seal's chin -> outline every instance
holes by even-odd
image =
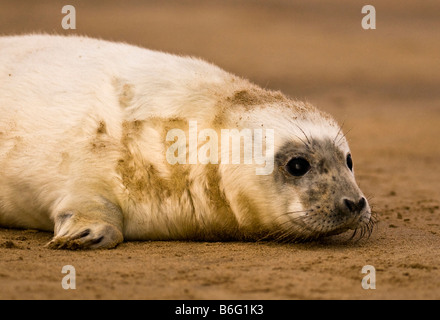
[[[347,230],[355,230],[360,228],[364,225],[369,223],[371,219],[371,212],[367,211],[366,211],[358,216],[354,216],[353,219],[346,224]]]
[[[353,217],[352,221],[348,221],[345,225],[339,227],[322,235],[324,237],[336,235],[341,234],[348,231],[353,230],[353,233],[350,239],[354,238],[358,234],[360,239],[366,236],[368,238],[371,234],[375,225],[375,221],[368,210],[360,215]]]
[[[278,240],[298,242],[315,240],[326,237],[341,234],[348,231],[353,230],[352,239],[357,233],[360,239],[365,236],[369,237],[372,233],[375,221],[372,217],[371,212],[366,211],[361,214],[343,219],[336,219],[332,221],[326,220],[325,218],[308,216],[298,217],[290,220],[288,224],[284,224],[284,230]]]

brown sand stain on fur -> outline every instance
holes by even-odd
[[[217,109],[218,110],[215,115],[213,121],[213,126],[219,128],[224,128],[228,125],[227,122],[227,114],[228,114],[227,110],[222,103],[219,103]]]
[[[137,201],[142,200],[145,196],[145,191],[148,187],[147,183],[149,178],[148,167],[146,167],[139,156],[133,154],[137,152],[134,140],[142,133],[143,121],[135,120],[137,121],[124,121],[122,124],[122,130],[121,143],[123,148],[121,152],[121,156],[117,163],[116,171],[120,174],[123,184],[130,193],[130,195]]]
[[[112,80],[112,84],[116,90],[119,104],[122,108],[127,108],[130,104],[134,97],[135,93],[134,89],[134,85],[133,85],[129,83],[123,83],[122,79],[115,78]]]
[[[160,124],[161,130],[161,136],[163,136],[163,141],[166,141],[166,136],[169,131],[173,129],[180,129],[184,131],[186,135],[188,134],[189,122],[188,120],[183,118],[177,117],[168,118],[164,119],[165,118],[159,118],[155,117],[157,118],[151,118],[151,121],[155,121]]]
[[[185,179],[187,167],[182,165],[171,166],[172,172],[169,178],[163,177],[160,171],[155,164],[146,162],[141,153],[137,144],[137,139],[143,134],[144,130],[147,126],[156,130],[163,130],[163,121],[153,118],[149,120],[125,122],[122,124],[123,129],[121,141],[123,148],[120,159],[118,161],[116,170],[120,174],[123,184],[129,192],[134,201],[144,201],[150,197],[169,197],[174,194],[180,194],[186,189],[187,183]],[[163,154],[165,161],[165,148]],[[165,142],[165,134],[163,139]]]
[[[204,174],[206,178],[206,190],[205,188],[206,195],[210,202],[212,214],[216,216],[215,227],[217,234],[213,235],[215,240],[215,236],[224,240],[237,238],[239,234],[238,222],[232,210],[224,192],[221,189],[221,177],[218,170],[219,166],[215,164],[208,164],[204,166]]]
[[[122,124],[123,129],[123,133],[122,137],[123,141],[127,141],[128,140],[139,136],[142,132],[144,124],[144,120],[135,120],[133,121],[124,121]]]
[[[169,165],[171,169],[170,179],[169,179],[167,184],[166,186],[170,193],[174,193],[179,194],[183,193],[190,185],[191,181],[188,180],[188,176],[190,168],[190,165],[174,164],[176,165]]]
[[[103,157],[108,152],[116,148],[115,142],[112,137],[108,135],[107,125],[105,121],[101,120],[97,123],[97,126],[95,130],[95,134],[93,136],[90,141],[90,148],[92,152],[96,154],[101,153]]]
[[[179,129],[183,131],[187,139],[186,146],[185,163],[188,163],[188,153],[189,149],[188,140],[188,133],[189,124],[188,120],[178,117],[167,118],[153,117],[146,120],[146,126],[157,131],[163,147],[162,154],[164,163],[167,164],[169,172],[166,179],[161,177],[157,174],[153,174],[152,178],[158,181],[153,181],[152,183],[159,182],[163,190],[167,190],[168,194],[174,193],[181,194],[187,189],[190,182],[188,182],[187,177],[189,170],[189,165],[177,163],[173,165],[168,162],[166,158],[168,148],[173,144],[176,143],[178,138],[174,137],[174,140],[167,141],[167,134],[174,129]]]
[[[273,91],[257,88],[251,87],[253,88],[247,89],[238,90],[234,92],[233,96],[227,98],[228,101],[235,105],[240,105],[248,107],[259,105],[278,103],[287,101],[287,99],[281,92],[277,91]]]
[[[130,84],[124,84],[122,87],[122,91],[119,95],[119,104],[123,107],[125,108],[128,107],[134,97],[134,86]]]
[[[237,196],[236,200],[239,205],[239,209],[242,214],[244,214],[245,219],[242,223],[242,228],[250,231],[245,231],[244,233],[255,237],[259,237],[266,232],[262,229],[262,222],[259,218],[260,215],[258,207],[252,199],[242,191],[240,191]],[[248,232],[251,231],[252,233]]]
[[[213,121],[213,125],[218,128],[225,128],[226,126],[230,127],[231,125],[235,128],[237,124],[228,123],[228,115],[231,109],[243,108],[243,112],[248,112],[255,108],[263,108],[267,105],[280,104],[289,105],[290,101],[286,96],[279,91],[273,91],[260,88],[250,83],[246,82],[234,90],[231,94],[219,99],[216,105],[216,112]]]
[[[191,190],[195,184],[202,184],[204,195],[196,195],[204,199],[209,199],[209,207],[214,217],[208,221],[202,222],[203,228],[198,227],[196,223],[182,220],[181,224],[188,224],[187,234],[181,236],[206,240],[220,240],[233,239],[239,233],[238,224],[224,193],[221,189],[221,178],[218,171],[218,165],[210,164],[202,166],[203,173],[197,181],[191,180],[190,174],[191,170],[195,170],[199,165],[180,164],[170,165],[165,158],[167,145],[176,141],[165,141],[166,133],[172,129],[182,129],[188,138],[188,120],[175,117],[170,119],[151,118],[144,121],[132,122],[124,122],[123,127],[123,133],[121,142],[123,150],[117,164],[117,171],[120,175],[122,182],[133,201],[144,202],[151,198],[159,198],[165,201],[170,198],[180,202],[182,211],[191,212],[190,217],[196,218],[196,208]],[[163,141],[163,161],[167,168],[165,176],[163,170],[159,169],[157,164],[147,163],[140,153],[137,141],[140,135],[151,129],[156,130]],[[187,154],[189,149],[187,144],[186,150]]]
[[[106,141],[96,139],[92,141],[91,141],[90,145],[91,149],[91,151],[95,153],[99,153],[106,149],[107,148],[107,144]]]
[[[126,150],[124,153],[124,157],[118,160],[116,171],[120,174],[123,184],[128,191],[132,199],[136,201],[140,201],[145,198],[145,193],[147,190],[149,178],[148,169],[141,166],[139,167],[135,161],[133,157],[132,158]]]
[[[179,195],[183,193],[188,189],[192,182],[188,180],[188,177],[191,165],[187,164],[181,164],[177,163],[173,165],[166,160],[166,153],[169,147],[177,141],[177,138],[167,142],[167,135],[170,130],[179,129],[185,133],[186,139],[186,146],[185,163],[188,163],[189,159],[188,153],[189,151],[189,124],[188,120],[178,117],[166,118],[168,119],[157,118],[151,120],[160,123],[160,127],[155,126],[159,132],[164,147],[163,151],[164,161],[167,165],[170,173],[168,177],[166,187],[170,193],[174,193]]]
[[[97,133],[98,135],[103,134],[107,134],[107,132],[106,123],[104,121],[100,121],[97,129]]]
[[[261,88],[250,83],[247,83],[246,87],[237,88],[230,96],[226,97],[224,104],[228,107],[220,107],[215,117],[215,123],[225,123],[225,118],[227,115],[227,108],[233,108],[240,107],[244,108],[244,112],[250,111],[255,108],[264,108],[268,106],[279,105],[280,108],[286,108],[294,111],[299,118],[306,119],[304,118],[319,116],[331,122],[332,117],[326,113],[318,109],[309,103],[295,100],[288,97],[281,92]]]

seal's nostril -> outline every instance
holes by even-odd
[[[358,205],[357,206],[359,211],[363,210],[366,205],[366,201],[364,197],[362,197],[358,203]]]
[[[358,212],[362,211],[364,208],[366,204],[366,201],[364,197],[363,197],[356,203],[348,199],[344,199],[344,201],[343,201],[345,205],[351,213]]]
[[[354,202],[350,200],[346,199],[344,199],[344,203],[345,205],[349,210],[351,212],[355,211],[355,208],[356,206]]]

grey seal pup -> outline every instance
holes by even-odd
[[[340,127],[332,117],[309,104],[289,98],[277,91],[267,90],[199,59],[168,54],[125,44],[74,36],[27,35],[0,37],[0,226],[54,230],[54,238],[47,244],[51,248],[83,249],[88,248],[111,248],[124,240],[202,240],[206,241],[271,239],[286,241],[311,240],[355,229],[369,235],[374,224],[370,205],[355,181],[352,156],[346,139]]]

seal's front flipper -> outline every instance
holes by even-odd
[[[79,202],[75,205],[78,209],[66,209],[58,211],[54,216],[55,228],[54,233],[54,237],[46,246],[52,249],[72,249],[70,250],[85,249],[112,248],[123,241],[122,224],[122,212],[120,208],[103,198],[100,202]]]
[[[69,249],[73,250],[82,249],[112,248],[123,241],[123,236],[121,230],[110,224],[103,222],[80,221],[82,220],[74,222],[75,218],[70,218],[71,220],[67,220],[61,230],[46,246],[52,249]]]

